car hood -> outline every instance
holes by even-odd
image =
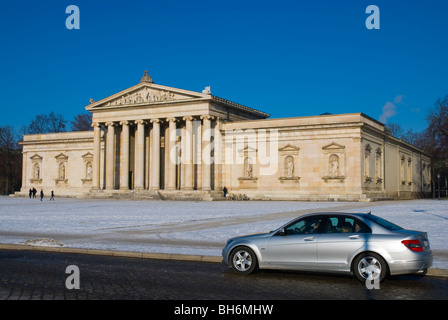
[[[257,233],[243,235],[235,237],[229,239],[228,242],[237,240],[246,239],[266,237],[268,235],[272,233],[272,230],[271,232],[267,232]]]

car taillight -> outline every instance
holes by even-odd
[[[418,252],[423,252],[423,248],[419,240],[403,240],[402,243],[403,244],[408,248],[413,251]]]

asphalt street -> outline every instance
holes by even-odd
[[[311,273],[272,271],[263,271],[247,276],[238,276],[221,263],[116,257],[97,255],[73,254],[50,252],[11,250],[0,250],[0,299],[5,300],[188,300],[236,300],[240,301],[255,300],[423,300],[433,300],[448,299],[448,278],[415,275],[393,277],[382,283],[379,289],[367,290],[365,285],[348,276],[315,274]],[[73,288],[73,275],[78,275],[79,288]],[[77,266],[79,273],[67,272],[68,266]]]

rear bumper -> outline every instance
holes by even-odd
[[[412,253],[412,256],[405,260],[396,260],[389,263],[389,268],[391,276],[392,275],[407,274],[416,273],[420,271],[428,268],[432,266],[433,262],[433,256],[432,251],[428,250],[429,251],[418,253]]]

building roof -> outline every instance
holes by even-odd
[[[106,109],[123,108],[133,106],[158,105],[163,104],[168,104],[184,102],[205,101],[209,101],[238,111],[242,111],[251,114],[257,118],[264,119],[270,117],[270,114],[221,98],[211,94],[210,87],[206,87],[202,92],[187,90],[156,84],[154,82],[148,72],[149,71],[145,71],[143,76],[138,84],[102,99],[97,101],[90,99],[90,103],[85,107],[88,111],[93,112]]]

